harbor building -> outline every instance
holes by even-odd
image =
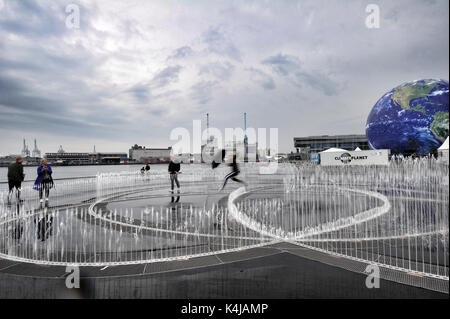
[[[129,161],[128,154],[123,152],[96,152],[91,154],[93,164],[116,164],[125,163]]]
[[[170,160],[172,149],[171,147],[167,148],[147,148],[144,146],[140,146],[136,144],[129,149],[129,158],[134,161],[138,163],[166,163],[170,162]]]
[[[362,150],[370,150],[367,139],[365,135],[359,135],[353,134],[351,135],[338,135],[330,136],[326,135],[320,136],[298,137],[294,137],[294,146],[297,150],[297,154],[301,157],[314,157],[319,153],[328,149],[333,148],[339,148],[351,151],[358,148]]]
[[[88,165],[93,163],[92,159],[92,155],[89,153],[76,153],[62,152],[58,152],[56,153],[47,153],[46,152],[45,157],[50,164],[57,165]]]

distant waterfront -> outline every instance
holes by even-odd
[[[146,164],[131,164],[127,165],[101,165],[67,166],[52,166],[53,170],[53,178],[58,179],[95,176],[97,173],[120,172],[138,172]],[[24,169],[25,177],[25,181],[30,181],[35,179],[37,174],[37,166],[25,166]],[[151,171],[162,171],[167,170],[167,164],[151,164]],[[0,182],[7,182],[7,167],[0,167]]]

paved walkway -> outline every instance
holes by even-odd
[[[358,265],[349,266],[352,271],[329,265],[324,258],[336,258],[320,253],[314,252],[285,243],[281,243],[267,247],[251,249],[246,251],[196,258],[188,260],[128,266],[106,267],[85,267],[80,269],[81,278],[80,289],[69,290],[65,287],[66,267],[50,267],[0,260],[0,298],[390,298],[448,298],[449,295],[381,279],[380,289],[368,289],[365,284],[366,276],[357,272]],[[325,262],[318,262],[311,258],[320,259]]]

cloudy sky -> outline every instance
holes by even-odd
[[[137,143],[150,147],[166,147],[174,143],[169,140],[170,131],[177,126],[192,129],[192,119],[204,120],[206,112],[210,113],[212,127],[243,127],[242,112],[248,112],[248,125],[257,128],[279,128],[280,152],[293,150],[293,136],[364,133],[366,119],[372,107],[384,93],[403,82],[425,78],[449,79],[449,0],[388,0],[384,1],[336,0],[227,0],[75,1],[0,0],[0,155],[20,152],[23,137],[31,144],[36,137],[42,152],[55,152],[61,143],[66,151],[92,151],[94,143],[99,151],[127,151],[130,145]],[[365,7],[371,3],[379,4],[381,17],[379,29],[367,29]],[[80,10],[80,29],[66,27],[67,4],[77,4]]]

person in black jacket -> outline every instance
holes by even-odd
[[[221,187],[219,191],[222,191],[225,187],[229,179],[233,180],[234,181],[245,185],[246,186],[248,185],[243,181],[235,177],[237,176],[241,173],[240,172],[237,162],[237,156],[235,152],[232,156],[232,162],[227,165],[231,167],[231,172],[225,176],[224,182],[222,187]]]
[[[224,149],[222,149],[216,154],[213,161],[212,162],[212,169],[216,169],[220,164],[224,162],[226,154],[226,150]]]
[[[10,196],[14,189],[14,187],[17,191],[17,197],[19,201],[20,199],[21,184],[23,181],[25,176],[23,172],[23,158],[20,156],[18,156],[15,163],[11,164],[8,168],[8,180],[9,188],[8,199],[8,203],[10,200]]]
[[[180,171],[180,163],[175,163],[173,159],[172,159],[169,164],[168,171],[170,175],[171,185],[171,191],[173,194],[174,188],[174,183],[176,183],[178,190],[179,193],[180,191],[180,185],[178,179],[178,175]]]

